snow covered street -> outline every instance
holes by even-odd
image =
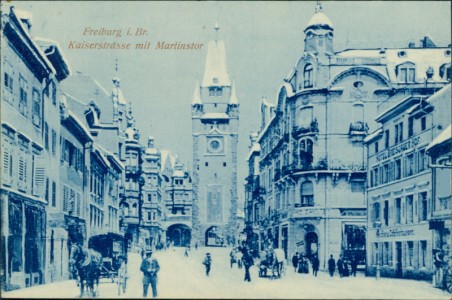
[[[281,279],[258,278],[256,265],[251,270],[251,282],[244,282],[244,269],[238,269],[236,264],[232,270],[229,265],[229,248],[201,248],[191,251],[188,258],[184,256],[183,248],[175,248],[162,252],[157,252],[152,255],[159,260],[161,269],[159,273],[158,294],[159,298],[243,298],[266,299],[284,298],[301,299],[305,298],[364,299],[374,298],[409,299],[450,299],[450,295],[432,287],[428,282],[382,278],[377,281],[372,277],[365,278],[363,274],[359,274],[355,277],[339,278],[339,276],[332,278],[325,272],[319,272],[318,277],[314,277],[310,274],[296,274],[291,266],[287,269],[286,275]],[[2,298],[75,298],[79,296],[79,291],[74,281],[65,281],[8,292],[2,292]],[[141,259],[139,254],[129,252],[129,262],[128,266],[129,276],[126,293],[118,296],[116,285],[104,280],[99,286],[101,298],[142,298],[142,275],[139,269]],[[206,252],[210,252],[212,256],[212,269],[209,277],[205,277],[204,268],[201,262]],[[151,286],[148,294],[151,295]]]

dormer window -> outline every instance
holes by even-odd
[[[451,81],[451,64],[449,63],[445,64],[443,64],[440,68],[440,69],[439,73],[442,80]]]
[[[416,77],[415,75],[416,69],[414,64],[410,62],[406,62],[406,63],[401,64],[396,67],[396,75],[398,79],[399,82],[404,83],[410,83],[415,82]]]
[[[312,64],[307,64],[304,69],[303,75],[304,81],[304,88],[312,88],[313,86],[313,68]]]

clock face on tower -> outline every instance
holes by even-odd
[[[224,149],[223,144],[223,138],[221,137],[208,137],[207,140],[207,152],[213,154],[223,153]]]

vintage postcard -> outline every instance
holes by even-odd
[[[451,1],[1,1],[1,178],[0,193],[1,231],[0,268],[1,298],[320,299],[450,299],[452,291],[451,106]]]

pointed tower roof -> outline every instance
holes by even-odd
[[[236,94],[236,86],[235,79],[234,81],[231,88],[231,93],[230,100],[229,104],[233,104],[238,105],[238,100]]]
[[[225,46],[223,41],[215,39],[214,41],[210,41],[208,45],[208,51],[206,59],[205,67],[204,76],[202,83],[202,87],[217,86],[230,86],[231,84],[228,73],[227,69],[226,58]],[[217,23],[215,26],[216,34],[218,34],[219,27]]]
[[[200,95],[200,90],[199,81],[196,81],[194,93],[192,103],[192,105],[198,104],[202,104],[201,98]]]
[[[321,4],[320,1],[318,1],[315,9],[315,13],[311,18],[306,26],[305,30],[303,31],[305,32],[309,29],[314,28],[312,29],[319,28],[333,30],[333,25],[329,18],[323,13],[323,9]]]
[[[128,103],[127,102],[124,97],[120,88],[119,68],[118,67],[118,59],[116,59],[115,70],[115,75],[112,80],[114,86],[112,91],[112,95],[113,101],[117,101],[120,104],[125,105]]]

